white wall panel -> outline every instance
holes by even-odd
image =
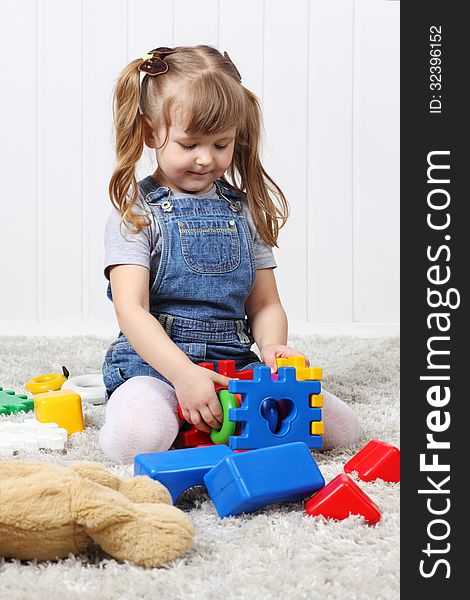
[[[127,0],[129,20],[128,29],[128,61],[141,57],[150,50],[162,46],[174,47],[174,1],[158,2],[151,0],[140,0],[136,3],[131,0]],[[155,150],[145,147],[142,157],[137,169],[137,180],[141,179],[155,171],[156,167]]]
[[[37,113],[37,77],[35,52],[37,23],[35,6],[28,0],[5,0],[0,3],[0,67],[1,73],[0,96],[0,112],[2,116],[0,169],[1,173],[0,220],[1,224],[0,245],[0,321],[33,320],[37,318],[38,256],[36,223],[37,199]]]
[[[38,208],[39,265],[38,272],[38,293],[39,319],[64,321],[81,319],[83,298],[82,279],[82,246],[84,242],[82,223],[82,54],[82,24],[81,1],[75,0],[65,3],[60,0],[49,0],[38,3],[38,192],[40,198]]]
[[[129,61],[138,58],[150,50],[162,46],[173,46],[174,32],[174,4],[173,0],[167,1],[143,0],[127,0],[128,12],[128,27],[127,52]]]
[[[114,85],[121,70],[128,60],[128,53],[126,44],[128,23],[127,0],[83,0],[83,122],[83,190],[84,234],[83,257],[85,267],[83,281],[84,295],[83,320],[90,323],[91,331],[94,323],[106,322],[115,323],[113,306],[106,296],[106,281],[103,275],[104,237],[104,225],[112,207],[108,194],[108,183],[114,167],[114,149],[112,107],[112,97]]]
[[[291,207],[291,215],[279,238],[280,251],[275,253],[278,265],[277,278],[286,310],[293,320],[302,322],[307,321],[307,235],[308,231],[307,212],[307,131],[306,126],[308,77],[307,79],[309,6],[307,0],[299,0],[287,10],[285,0],[272,0],[265,4],[264,45],[263,108],[266,137],[264,152],[266,170],[281,188],[286,196]]]
[[[354,321],[399,321],[399,52],[399,2],[378,2],[374,0],[356,0],[355,4],[353,130],[354,213],[352,226],[354,239],[353,247],[354,261]]]
[[[15,324],[34,323],[43,331],[67,329],[84,332],[115,331],[116,323],[111,303],[106,299],[103,272],[103,228],[111,207],[108,195],[108,182],[114,166],[112,119],[112,94],[116,78],[126,63],[154,47],[205,43],[227,51],[240,69],[244,83],[262,102],[265,132],[261,155],[264,166],[286,194],[293,213],[280,237],[277,279],[291,323],[345,323],[398,322],[399,217],[398,159],[399,3],[373,0],[297,0],[287,5],[281,0],[168,0],[68,0],[3,0],[0,4],[0,65],[2,72],[0,106],[3,119],[0,166],[2,179],[0,255],[2,290],[0,297],[0,331],[16,331]],[[153,151],[147,149],[138,167],[139,179],[155,169]]]
[[[177,0],[173,2],[174,6],[174,19],[173,28],[175,45],[198,45],[202,43],[217,47],[218,43],[219,29],[219,4],[218,0]]]
[[[308,185],[307,194],[308,228],[307,236],[308,250],[308,321],[347,322],[353,321],[352,222],[352,107],[353,69],[353,0],[338,0],[334,2],[312,0],[310,15],[310,41],[308,83],[308,164],[307,169]]]
[[[242,77],[242,84],[253,92],[262,102],[263,98],[263,76],[264,54],[263,50],[264,28],[264,0],[241,0],[234,2],[227,0],[220,0],[219,18],[219,38],[218,47],[221,52],[227,51],[230,57],[237,67]]]

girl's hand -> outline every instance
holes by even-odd
[[[172,382],[174,384],[176,395],[184,417],[188,422],[192,424],[201,431],[210,432],[211,428],[220,429],[223,421],[223,411],[217,395],[214,389],[214,383],[227,387],[230,379],[208,369],[195,365],[191,365],[177,380]]]
[[[276,374],[277,368],[276,358],[287,358],[293,356],[304,356],[306,359],[306,367],[310,366],[309,359],[301,352],[286,345],[278,344],[267,344],[260,352],[261,359],[267,366],[271,367],[271,371]]]

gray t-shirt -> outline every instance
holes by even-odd
[[[161,249],[161,238],[159,226],[152,217],[150,209],[146,204],[143,194],[140,191],[135,207],[135,211],[141,211],[149,216],[151,224],[140,232],[136,234],[128,231],[124,224],[121,227],[120,214],[114,207],[108,218],[105,229],[105,243],[104,274],[109,280],[109,267],[113,265],[122,264],[140,265],[148,268],[151,273],[151,282],[155,276],[159,264]],[[252,217],[246,202],[242,202],[242,214],[246,217],[247,223],[253,242],[255,260],[257,269],[273,268],[277,267],[272,249],[257,233]],[[197,197],[202,195],[209,198],[218,198],[215,183],[212,188],[203,194],[194,194],[172,193],[172,197]]]

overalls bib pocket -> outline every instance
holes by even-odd
[[[223,274],[234,270],[240,265],[240,240],[236,222],[232,219],[220,217],[216,218],[202,218],[192,217],[178,220],[178,228],[180,236],[182,254],[185,262],[193,271],[203,274]]]

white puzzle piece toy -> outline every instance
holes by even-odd
[[[17,423],[8,421],[0,422],[0,454],[5,455],[13,455],[15,451],[26,450],[37,450],[42,449],[63,450],[68,437],[68,433],[65,429],[61,428],[55,423],[42,423],[34,419],[27,419],[22,422]]]

